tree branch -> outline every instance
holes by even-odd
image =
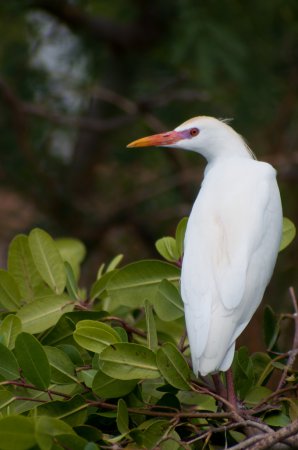
[[[105,17],[95,16],[86,12],[81,8],[64,0],[31,0],[29,4],[31,8],[38,8],[52,15],[64,23],[75,32],[82,32],[94,39],[103,41],[107,44],[120,50],[128,50],[145,48],[151,45],[152,41],[156,40],[162,28],[156,26],[160,20],[156,6],[153,2],[139,2],[139,16],[135,22],[131,24],[124,24],[117,22]]]
[[[88,131],[99,133],[109,132],[119,127],[127,125],[135,119],[135,116],[130,115],[123,115],[112,118],[106,120],[89,118],[87,117],[74,117],[68,116],[55,112],[50,111],[41,105],[37,105],[32,103],[23,103],[22,107],[24,112],[30,115],[36,116],[50,121],[59,125],[60,125],[78,128]]]

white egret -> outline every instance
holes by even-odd
[[[132,142],[128,147],[158,146],[179,148],[194,151],[204,156],[208,162],[200,190],[191,212],[187,226],[181,278],[181,293],[185,308],[186,324],[194,372],[202,376],[219,371],[227,371],[231,366],[234,354],[236,339],[245,328],[261,301],[266,287],[272,275],[280,245],[282,230],[282,209],[275,169],[269,164],[257,161],[242,137],[226,123],[211,117],[201,116],[187,121],[172,131],[146,137]]]

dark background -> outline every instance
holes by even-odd
[[[144,135],[171,129],[192,116],[205,115],[234,119],[232,126],[245,137],[259,159],[270,162],[276,167],[286,216],[298,224],[297,182],[298,178],[298,4],[297,0],[273,0],[269,2],[229,0],[204,2],[196,0],[12,0],[0,3],[0,149],[1,155],[0,178],[0,246],[2,262],[4,267],[9,240],[17,233],[39,226],[56,236],[72,236],[82,239],[89,250],[83,273],[83,285],[93,280],[99,265],[119,253],[124,253],[126,262],[147,257],[157,257],[153,242],[163,235],[173,234],[178,221],[189,212],[199,187],[205,162],[197,155],[181,151],[156,149],[126,150],[126,143]],[[296,284],[297,240],[279,256],[276,272],[265,299],[278,310],[288,311],[291,307],[287,287]],[[261,309],[246,334],[252,349],[259,348]]]

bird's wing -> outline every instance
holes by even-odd
[[[271,170],[266,174],[268,168],[260,166],[262,170],[248,174],[239,172],[239,188],[227,196],[225,192],[217,196],[217,206],[213,203],[214,211],[210,218],[214,223],[214,236],[209,243],[213,253],[209,255],[213,270],[213,277],[216,283],[218,295],[226,309],[236,309],[244,298],[246,293],[251,287],[248,283],[261,284],[260,289],[264,290],[271,276],[279,243],[281,212],[279,194],[275,179]],[[270,245],[273,249],[273,260],[271,265],[271,254]],[[260,276],[260,272],[268,273],[267,277]],[[253,269],[250,264],[254,264]]]
[[[254,254],[261,249],[265,242],[264,237],[268,232],[270,240],[270,230],[274,224],[276,214],[280,214],[280,201],[275,179],[275,172],[269,165],[253,161],[253,165],[235,168],[223,167],[207,174],[190,216],[185,239],[185,252],[182,269],[181,286],[182,297],[185,303],[186,319],[190,343],[198,358],[206,348],[211,321],[217,322],[217,318],[232,315],[231,324],[226,323],[230,337],[234,335],[243,316],[243,309],[248,308],[248,320],[256,307],[252,299],[252,305],[239,306],[247,293],[248,273],[252,259],[256,264],[255,273],[266,272],[260,292],[264,289],[270,277],[275,261],[274,257],[271,269],[262,257],[253,258]],[[260,299],[256,298],[256,306]],[[227,335],[227,343],[231,342]],[[279,244],[272,243],[273,247]],[[268,250],[264,248],[261,253]],[[215,345],[222,344],[218,341]]]
[[[266,210],[267,185],[259,186],[262,191],[261,197],[255,198],[256,204],[250,194],[243,192],[240,195],[239,190],[231,202],[224,202],[218,205],[210,219],[213,224],[213,238],[211,238],[209,243],[211,250],[209,256],[213,274],[213,281],[216,285],[217,295],[227,309],[233,309],[237,307],[243,298],[246,289],[248,268],[252,254],[261,242],[264,231],[264,223],[266,219],[263,212]]]

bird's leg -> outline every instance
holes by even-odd
[[[232,369],[231,368],[227,370],[225,375],[226,379],[227,395],[227,399],[229,402],[235,409],[236,411],[238,408],[237,403],[237,399],[235,391],[234,384]]]
[[[227,396],[227,392],[225,387],[220,377],[220,373],[216,373],[212,375],[212,377],[216,393],[220,396],[224,398],[228,397]]]

